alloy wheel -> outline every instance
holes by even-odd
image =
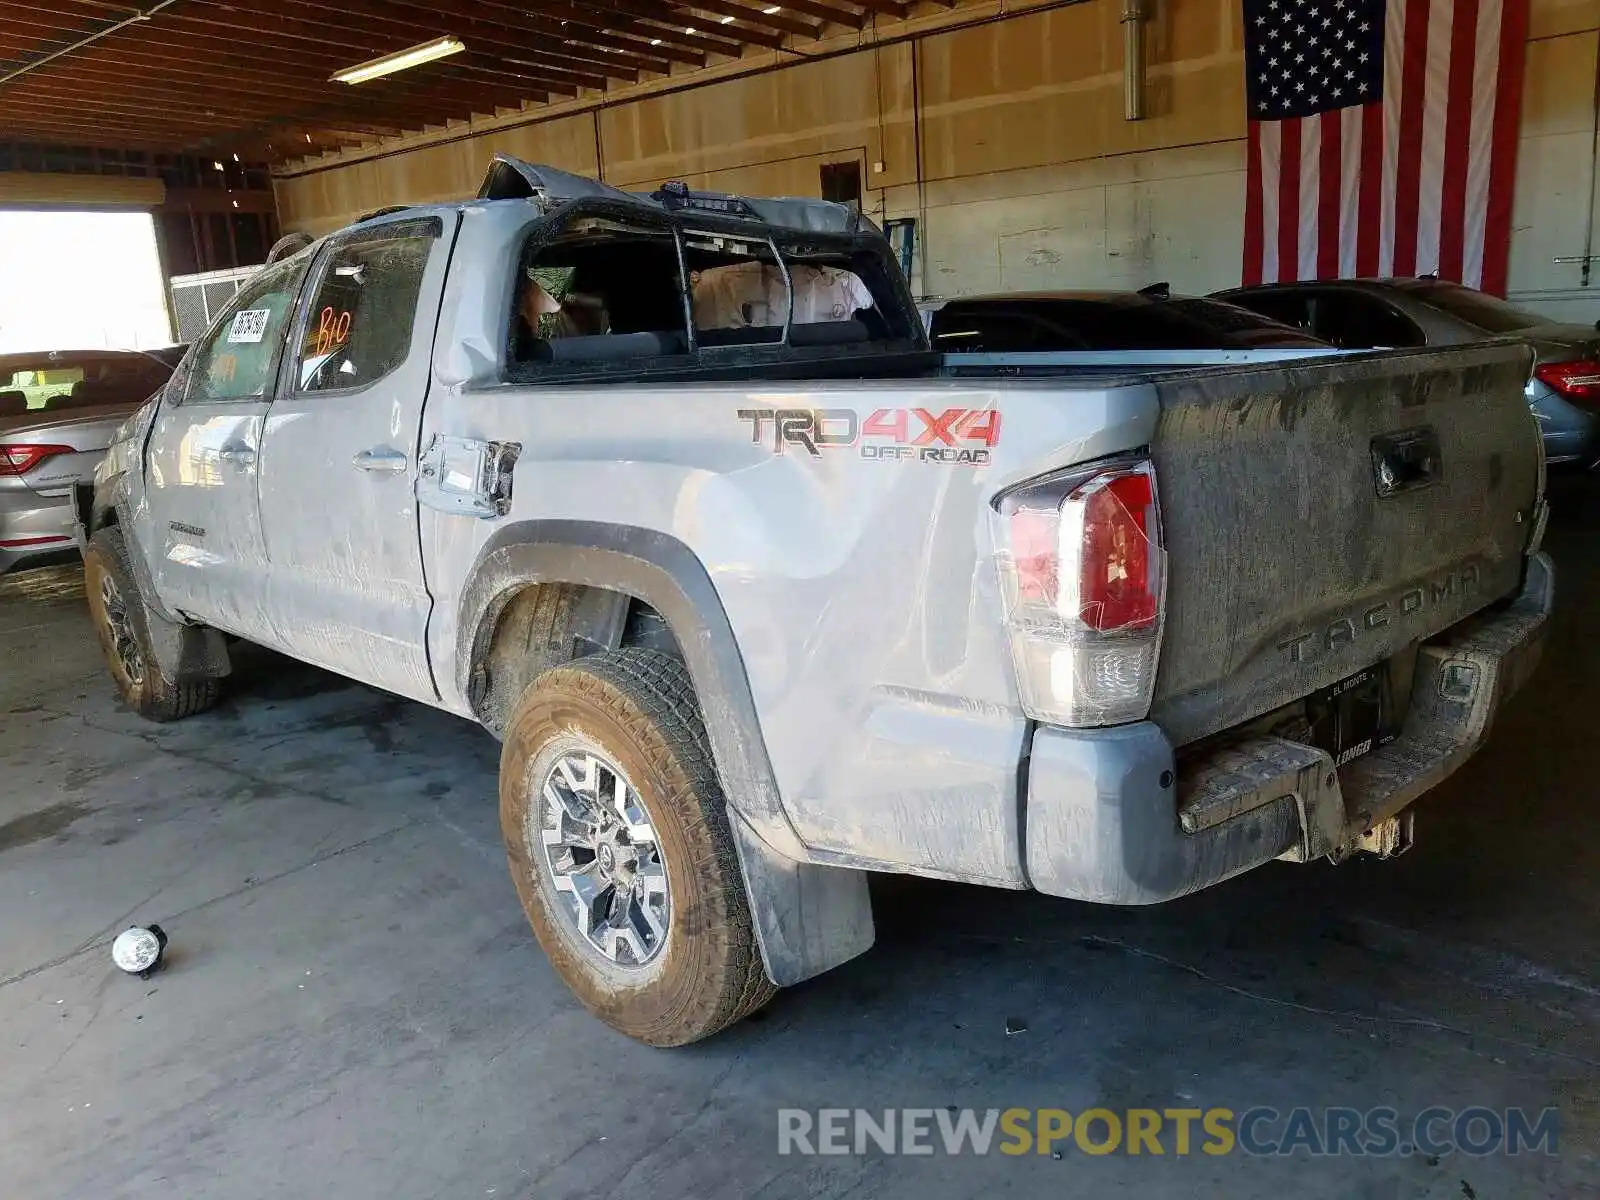
[[[101,577],[100,589],[104,621],[109,633],[113,652],[119,665],[135,690],[143,685],[145,677],[145,664],[134,630],[127,604],[115,579],[109,573]]]
[[[562,752],[539,782],[541,823],[538,836],[543,863],[566,914],[588,949],[609,965],[629,969],[643,968],[657,958],[666,942],[671,913],[669,884],[656,833],[641,797],[618,766],[598,751],[587,746]]]

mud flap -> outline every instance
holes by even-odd
[[[869,950],[876,939],[866,872],[798,862],[775,851],[730,807],[728,812],[763,964],[769,978],[776,986],[792,986],[841,964]]]
[[[226,677],[231,671],[231,661],[223,634],[209,627],[175,624],[146,607],[146,615],[153,657],[164,675],[173,680],[189,680]]]

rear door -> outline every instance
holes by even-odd
[[[269,266],[248,281],[192,353],[184,368],[186,378],[170,388],[152,427],[147,472],[149,557],[155,573],[158,592],[167,605],[250,640],[279,644],[260,602],[266,562],[258,510],[258,487],[262,430],[309,257],[304,255]]]
[[[415,499],[421,418],[430,376],[431,350],[451,244],[441,217],[370,223],[327,243],[318,258],[293,337],[282,389],[266,418],[261,469],[262,523],[270,576],[265,603],[285,648],[300,657],[405,696],[435,699],[424,638],[431,604],[423,575]]]
[[[1522,345],[1488,344],[1210,371],[1156,381],[1161,410],[1152,444],[1169,572],[1154,717],[1180,745],[1261,715],[1395,655],[1517,589],[1536,512],[1540,470],[1537,434],[1523,394],[1532,354]]]

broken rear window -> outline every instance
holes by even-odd
[[[554,230],[537,226],[524,252],[513,301],[509,356],[512,373],[591,368],[634,369],[727,361],[719,350],[822,350],[910,337],[906,315],[887,316],[898,311],[892,265],[863,238],[784,234],[761,225],[749,231],[722,229],[696,215],[690,224],[587,214],[572,218]]]

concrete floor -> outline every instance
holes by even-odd
[[[1119,911],[912,879],[877,887],[879,944],[866,958],[781,996],[761,1018],[687,1051],[652,1051],[613,1034],[578,1009],[536,949],[505,873],[493,811],[497,744],[467,723],[266,654],[250,655],[218,711],[175,727],[144,724],[113,703],[72,568],[34,571],[0,581],[0,1190],[10,1200],[89,1197],[711,1197],[1224,1196],[1232,1198],[1600,1197],[1600,790],[1595,783],[1600,654],[1593,632],[1600,558],[1600,489],[1566,488],[1550,543],[1561,570],[1558,624],[1544,668],[1475,762],[1420,806],[1418,849],[1398,862],[1269,867],[1204,895],[1156,910]],[[776,1155],[778,1107],[1276,1107],[1389,1104],[1411,1114],[1430,1105],[1560,1107],[1557,1157],[1269,1159],[1243,1157],[807,1158]],[[145,984],[111,968],[107,938],[132,920],[163,922],[173,937],[170,968]]]

